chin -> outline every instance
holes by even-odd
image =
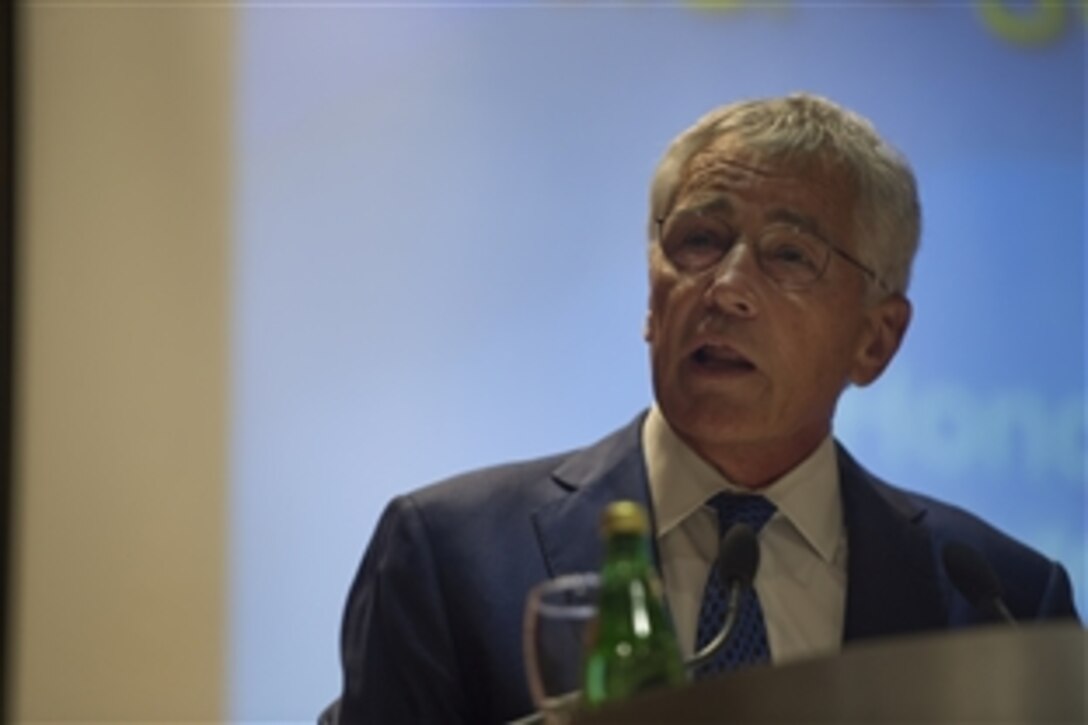
[[[745,406],[741,406],[717,403],[712,405],[703,401],[690,404],[670,406],[662,403],[661,408],[664,416],[676,433],[691,444],[714,445],[732,444],[758,439],[761,426],[757,417]]]

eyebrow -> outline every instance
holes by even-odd
[[[712,196],[708,195],[705,200],[692,205],[674,209],[657,221],[662,224],[672,217],[684,217],[708,215],[715,215],[732,216],[734,212],[734,205],[728,197],[716,195]],[[790,224],[821,239],[831,245],[830,239],[815,218],[785,207],[778,207],[770,210],[764,214],[764,222],[774,222]]]
[[[719,214],[731,216],[734,210],[733,204],[727,197],[721,196],[713,196],[702,202],[692,205],[674,209],[663,217],[657,221],[663,222],[670,217],[677,216],[697,216],[709,214]]]

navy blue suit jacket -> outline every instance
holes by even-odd
[[[648,487],[640,436],[642,417],[590,447],[566,454],[469,473],[393,500],[381,518],[348,597],[342,633],[344,678],[340,722],[488,723],[512,720],[533,710],[526,683],[522,651],[522,614],[527,592],[537,582],[560,574],[600,569],[602,550],[598,532],[601,510],[614,499],[629,499],[648,504]],[[1018,619],[1076,617],[1069,581],[1064,568],[960,509],[890,486],[868,473],[839,446],[841,491],[849,549],[844,641],[968,626],[981,618],[952,587],[939,560],[943,543],[954,540],[973,546],[992,564],[1001,582],[1008,607]]]

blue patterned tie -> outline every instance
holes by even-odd
[[[740,612],[731,636],[713,659],[695,670],[695,678],[700,679],[748,665],[769,661],[769,650],[763,613],[754,589],[748,589],[740,599]],[[756,495],[718,494],[707,503],[718,511],[719,531],[722,535],[733,523],[745,522],[757,533],[775,512],[775,505],[763,497]],[[716,561],[708,576],[698,622],[696,638],[696,652],[711,641],[721,628],[727,611],[727,588],[718,573]]]

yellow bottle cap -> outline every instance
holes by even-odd
[[[648,533],[649,527],[648,520],[645,509],[635,501],[621,500],[611,504],[606,508],[602,517],[602,532],[606,537],[617,534],[631,534],[644,535]]]

